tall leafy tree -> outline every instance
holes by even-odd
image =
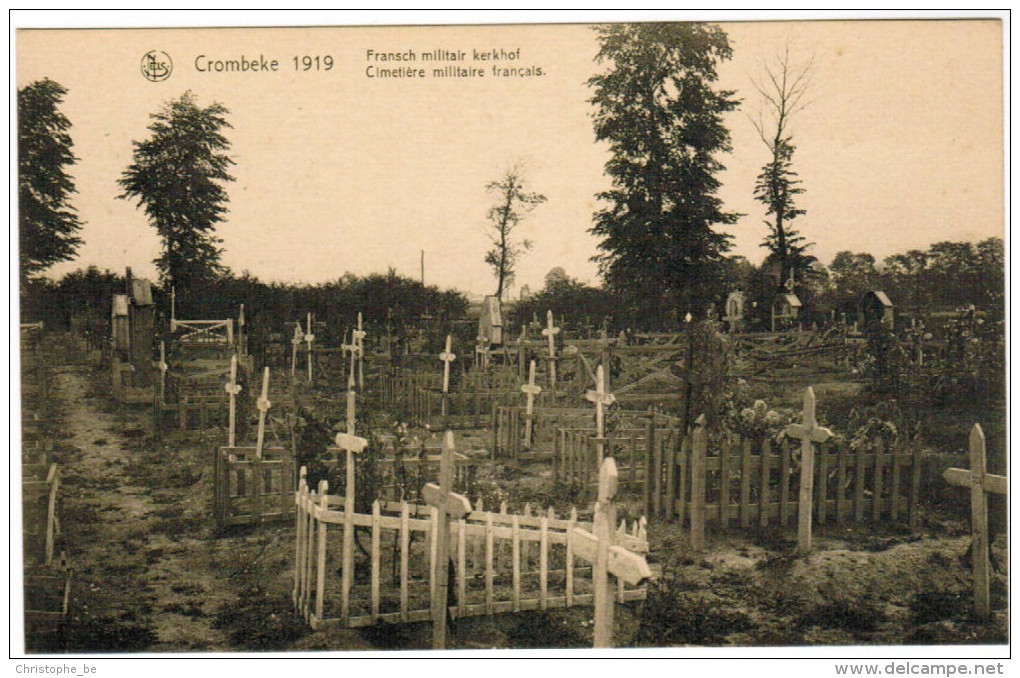
[[[515,240],[513,234],[522,219],[536,207],[547,200],[541,193],[526,191],[524,183],[522,166],[516,165],[505,172],[502,178],[487,185],[485,190],[496,195],[496,203],[486,212],[489,223],[486,232],[493,247],[485,254],[485,262],[491,266],[497,279],[497,287],[495,296],[501,300],[505,290],[512,282],[515,276],[517,263],[521,255],[533,245],[528,239]]]
[[[231,144],[221,131],[232,127],[224,117],[230,112],[218,102],[205,107],[199,106],[190,90],[151,115],[150,138],[141,142],[134,141],[134,161],[123,173],[119,183],[123,190],[119,198],[135,200],[144,210],[163,242],[162,254],[155,261],[162,280],[169,285],[186,286],[216,277],[225,271],[219,262],[222,249],[216,246],[222,241],[215,234],[215,225],[223,220],[228,199],[224,184],[234,180],[227,170],[235,163],[227,154]]]
[[[59,109],[67,90],[59,84],[47,78],[18,89],[18,173],[20,278],[22,282],[60,261],[72,260],[82,240],[76,235],[83,225],[70,201],[71,195],[76,193],[74,182],[66,169],[77,161],[72,152],[73,141],[69,133],[71,122]]]
[[[684,313],[703,314],[722,271],[723,256],[730,246],[730,236],[715,228],[735,223],[739,214],[725,211],[717,193],[720,183],[716,176],[724,167],[716,156],[731,150],[730,135],[723,123],[723,115],[739,106],[732,91],[715,89],[718,64],[732,56],[727,37],[720,27],[701,23],[618,24],[596,27],[600,48],[595,60],[609,68],[587,82],[593,90],[594,129],[597,140],[608,143],[611,156],[605,168],[614,186],[597,197],[608,206],[595,213],[592,233],[602,239],[595,259],[608,286],[626,294],[655,324]]]
[[[773,62],[763,65],[764,75],[754,83],[762,102],[757,119],[753,120],[756,131],[769,152],[769,161],[758,175],[754,192],[755,198],[766,206],[768,233],[762,244],[769,252],[767,263],[780,281],[786,281],[791,272],[796,272],[798,277],[809,276],[816,258],[805,253],[811,245],[793,228],[792,221],[806,212],[795,205],[795,197],[805,192],[801,181],[793,168],[793,156],[796,149],[790,127],[791,119],[808,105],[804,98],[809,88],[811,62],[799,67],[791,63],[789,45]]]

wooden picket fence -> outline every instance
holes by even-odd
[[[257,456],[255,447],[220,447],[214,453],[214,512],[217,528],[290,519],[294,511],[293,494],[296,488],[293,453],[283,448],[263,448],[261,459]]]
[[[706,524],[721,529],[776,525],[787,526],[798,517],[801,466],[795,440],[779,443],[732,438],[708,444],[702,418],[690,436],[680,436],[678,428],[653,426],[650,419],[644,429],[620,429],[602,441],[604,449],[616,455],[621,468],[621,486],[640,489],[647,515],[691,524],[693,529],[702,529]],[[812,510],[814,522],[906,521],[916,525],[922,460],[920,451],[907,440],[888,445],[880,436],[851,447],[846,443],[821,443],[815,454]],[[590,490],[595,481],[599,460],[599,440],[592,430],[559,430],[559,477]]]
[[[303,476],[294,499],[297,507],[293,601],[296,610],[315,629],[327,627],[362,627],[376,624],[430,621],[430,600],[436,581],[437,510],[428,506],[375,501],[370,514],[345,513],[343,497],[329,495],[324,481],[315,492],[308,489]],[[500,513],[478,509],[451,524],[452,600],[447,612],[455,618],[530,610],[542,610],[592,604],[591,567],[577,565],[567,535],[575,527],[591,526],[578,520],[576,510],[567,518],[557,518],[551,510],[539,516],[507,514],[504,505]],[[331,536],[331,524],[340,536],[344,530],[364,533],[369,539],[369,556],[366,563],[349,548],[346,561],[340,547],[342,540]],[[647,539],[643,519],[627,529],[623,525],[617,533],[617,543],[634,552],[648,552]],[[645,589],[619,586],[616,600],[623,602],[645,599]],[[367,577],[351,576],[347,589],[336,568],[339,561],[341,571],[367,571]]]
[[[175,429],[183,431],[223,427],[228,426],[229,410],[229,396],[225,394],[181,394],[177,402],[166,402],[160,398],[157,388],[153,401],[153,429],[158,433],[166,430]]]
[[[411,423],[435,429],[439,428],[458,429],[481,428],[491,425],[494,410],[501,405],[507,405],[517,402],[520,398],[520,391],[487,390],[469,391],[459,391],[443,394],[440,390],[432,388],[419,388],[411,393],[410,410]]]
[[[399,501],[401,497],[413,496],[425,481],[438,476],[440,463],[440,450],[436,448],[431,449],[421,448],[417,450],[405,450],[400,455],[375,460],[378,477],[377,492],[381,499],[391,501]],[[464,494],[473,493],[477,472],[480,462],[460,453],[454,453],[454,491]]]
[[[234,345],[234,318],[219,320],[191,320],[171,319],[171,332],[182,332],[176,339],[180,345],[192,347],[216,347],[232,349]]]

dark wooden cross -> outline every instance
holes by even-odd
[[[465,496],[452,492],[454,469],[454,440],[452,431],[446,430],[440,464],[439,484],[429,483],[422,488],[421,494],[426,504],[436,509],[436,549],[435,578],[431,585],[431,615],[433,634],[433,649],[446,649],[446,621],[448,608],[450,520],[463,518],[471,512],[471,504]]]
[[[819,426],[815,417],[815,396],[812,388],[808,387],[804,392],[802,423],[788,425],[784,433],[789,437],[801,440],[801,455],[800,488],[798,507],[798,552],[805,553],[810,551],[812,538],[812,506],[814,479],[814,444],[824,443],[832,437],[832,433],[829,429]]]
[[[612,648],[614,601],[608,575],[612,574],[619,580],[635,586],[653,575],[644,556],[627,550],[624,546],[615,544],[616,537],[614,530],[616,511],[613,499],[617,493],[619,476],[615,462],[610,456],[602,461],[599,472],[598,501],[595,506],[593,533],[579,528],[573,528],[568,537],[573,554],[582,559],[593,563],[594,619],[594,648]]]
[[[1008,495],[1008,480],[1006,476],[987,474],[985,439],[981,426],[975,423],[971,431],[969,440],[970,470],[954,468],[947,469],[942,477],[949,483],[956,486],[970,487],[971,491],[972,562],[974,582],[974,601],[976,617],[984,621],[990,617],[989,535],[987,521],[988,514],[987,499],[988,494]]]

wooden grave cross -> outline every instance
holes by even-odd
[[[312,347],[315,337],[312,331],[312,315],[309,311],[307,315],[307,329],[303,338],[307,345],[307,371],[309,384],[313,381],[312,363]]]
[[[445,349],[439,356],[440,360],[444,362],[443,373],[443,380],[442,391],[443,395],[442,402],[442,415],[445,417],[447,413],[450,373],[450,363],[456,359],[456,355],[452,351],[452,337],[448,334],[446,338]]]
[[[526,346],[527,338],[527,323],[522,324],[521,333],[517,340],[517,351],[518,371],[521,379],[524,378],[525,363],[527,350]]]
[[[303,339],[303,333],[300,322],[296,322],[294,333],[291,340],[292,346],[292,355],[291,374],[292,378],[296,377],[296,364],[298,347]]]
[[[553,311],[547,310],[547,326],[542,331],[542,335],[548,337],[549,367],[549,376],[550,388],[555,394],[556,386],[556,354],[555,335],[560,332],[560,328],[554,325]]]
[[[231,357],[230,376],[229,380],[225,385],[225,390],[229,396],[229,420],[228,447],[232,448],[235,447],[236,433],[236,396],[242,390],[242,386],[237,383],[237,370],[238,362],[236,352]]]
[[[594,403],[596,407],[596,428],[599,457],[600,463],[605,455],[605,407],[612,405],[615,401],[615,397],[612,393],[608,392],[605,386],[605,379],[604,368],[601,364],[597,366],[596,375],[596,391],[589,390],[586,395],[586,399]]]
[[[971,491],[972,564],[974,581],[974,602],[976,616],[983,621],[989,619],[991,611],[990,598],[989,547],[987,494],[1008,495],[1008,479],[1004,476],[986,473],[986,458],[985,437],[979,424],[975,423],[969,437],[970,470],[951,468],[946,470],[943,476],[948,483],[955,486],[970,487]]]
[[[364,391],[364,340],[367,335],[363,328],[363,319],[362,314],[359,310],[358,316],[357,329],[353,331],[352,336],[353,342],[357,348],[358,370],[358,391]]]
[[[636,585],[651,577],[652,573],[644,556],[630,551],[614,542],[616,538],[615,529],[616,510],[613,500],[617,492],[619,477],[615,462],[610,456],[601,462],[598,485],[598,500],[595,506],[593,533],[576,527],[568,535],[570,547],[575,556],[593,563],[594,621],[594,648],[612,648],[614,600],[607,575],[612,574],[619,580],[627,584]]]
[[[165,401],[165,393],[166,377],[169,367],[166,361],[165,346],[165,341],[160,341],[160,360],[158,366],[160,373],[160,383],[159,392],[161,401]]]
[[[346,405],[346,421],[347,433],[351,434],[355,434],[356,395],[354,377],[352,372],[348,377],[348,387]]]
[[[342,561],[344,565],[341,572],[342,600],[341,618],[349,619],[349,608],[350,594],[353,584],[354,570],[353,566],[355,498],[356,489],[354,455],[363,453],[369,442],[364,438],[354,435],[353,425],[348,421],[349,428],[347,433],[337,433],[335,437],[335,446],[345,452],[346,484],[344,500],[344,525]]]
[[[356,339],[352,338],[351,343],[347,343],[347,334],[345,331],[344,340],[341,346],[341,350],[350,354],[350,360],[349,377],[353,375],[355,370],[355,362],[359,349]]]
[[[526,394],[526,409],[525,432],[524,440],[527,447],[531,448],[531,443],[533,430],[534,398],[542,392],[542,388],[535,384],[536,361],[531,359],[529,370],[529,379],[527,384],[521,386],[521,391]]]
[[[247,338],[245,334],[245,314],[244,305],[242,302],[239,306],[239,314],[237,322],[238,328],[238,346],[242,355],[247,355]]]
[[[270,370],[268,366],[264,369],[261,393],[256,402],[256,407],[259,413],[254,467],[255,483],[255,489],[254,514],[257,521],[261,521],[261,509],[264,480],[261,464],[265,435],[266,414],[271,407],[271,403],[268,398],[268,390],[270,374]]]
[[[810,551],[812,539],[812,504],[814,484],[814,444],[820,444],[829,440],[833,434],[829,429],[818,425],[815,415],[816,400],[813,388],[809,386],[804,392],[802,424],[789,424],[785,430],[786,436],[801,440],[801,455],[800,488],[798,507],[798,552],[803,553]]]
[[[454,469],[454,439],[452,431],[446,430],[443,449],[441,455],[439,484],[429,483],[422,488],[421,495],[426,504],[436,509],[436,547],[435,578],[431,584],[431,615],[433,634],[433,649],[446,649],[446,622],[448,606],[450,521],[463,518],[471,512],[471,504],[465,496],[452,492]]]
[[[476,346],[475,350],[476,360],[476,367],[482,368],[486,368],[488,364],[488,356],[489,358],[488,348],[486,344],[486,337],[482,336],[478,336],[476,339]]]

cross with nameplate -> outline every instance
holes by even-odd
[[[357,346],[358,366],[358,391],[364,391],[364,340],[368,333],[363,328],[363,319],[362,314],[359,310],[357,321],[357,329],[352,333],[353,337],[353,343]]]
[[[271,403],[268,398],[268,391],[270,375],[270,369],[267,365],[264,369],[261,391],[260,395],[256,402],[256,407],[259,413],[258,427],[257,432],[256,457],[261,460],[264,441],[266,416],[268,411],[271,407]]]
[[[612,405],[615,401],[615,397],[612,393],[608,392],[605,386],[605,377],[603,365],[599,364],[597,368],[596,375],[596,391],[589,390],[586,394],[586,399],[596,404],[596,422],[597,442],[600,461],[605,455],[605,407]]]
[[[471,504],[465,496],[452,492],[454,469],[454,439],[452,431],[446,430],[441,457],[439,484],[429,483],[422,488],[422,498],[426,504],[436,509],[436,549],[435,578],[431,586],[431,615],[433,634],[433,649],[446,649],[446,627],[448,592],[450,520],[463,518],[471,512]]]
[[[789,424],[785,430],[786,436],[801,440],[800,487],[798,506],[798,552],[803,553],[810,551],[812,539],[812,507],[814,480],[814,444],[820,444],[829,440],[833,434],[829,429],[818,425],[815,416],[816,399],[813,389],[809,386],[804,392],[802,424]]]
[[[612,648],[614,605],[613,594],[610,587],[608,575],[612,574],[619,580],[635,586],[653,575],[644,556],[627,550],[624,546],[615,544],[616,536],[614,532],[616,510],[613,500],[617,492],[619,477],[615,461],[610,457],[602,460],[599,471],[598,496],[593,519],[593,533],[576,527],[567,535],[573,555],[593,563],[594,621],[594,648]]]
[[[450,363],[456,359],[456,355],[452,351],[452,337],[448,333],[445,343],[445,349],[439,356],[440,360],[444,363],[443,370],[443,378],[442,391],[443,395],[442,404],[442,416],[447,416],[447,403],[449,390],[450,372]]]
[[[307,315],[307,329],[303,338],[307,345],[307,372],[309,384],[313,379],[312,354],[312,347],[315,337],[312,331],[312,315],[309,311]]]
[[[354,533],[353,519],[355,511],[355,474],[354,455],[363,453],[369,442],[364,438],[354,435],[353,425],[348,421],[348,432],[337,433],[335,437],[335,446],[345,452],[346,482],[344,501],[344,526],[342,563],[353,564]],[[343,591],[341,617],[347,619],[349,615],[349,606],[350,592],[353,584],[354,568],[345,566],[341,573],[341,583]]]
[[[549,374],[550,388],[555,394],[556,386],[556,354],[555,335],[560,332],[560,328],[554,325],[553,311],[547,310],[547,326],[542,331],[542,335],[548,338],[549,368]]]
[[[974,601],[976,616],[983,621],[990,617],[991,610],[990,599],[989,545],[987,494],[1008,495],[1008,477],[986,473],[987,462],[986,458],[985,437],[979,424],[975,423],[970,433],[969,444],[970,470],[951,468],[946,470],[942,477],[951,485],[969,487],[971,491],[971,522],[973,541],[971,550],[974,585]]]
[[[236,396],[242,389],[241,385],[237,383],[237,368],[238,362],[236,353],[231,356],[230,376],[229,380],[225,385],[225,390],[229,397],[229,421],[228,446],[232,448],[235,447],[236,424]]]
[[[347,343],[347,334],[345,331],[344,340],[341,346],[342,351],[350,354],[350,365],[348,373],[349,377],[353,375],[355,371],[355,362],[359,351],[357,342],[353,337],[350,343]]]
[[[530,448],[532,440],[534,407],[534,398],[542,392],[542,388],[535,384],[536,361],[531,359],[529,370],[529,379],[527,384],[521,386],[522,392],[526,394],[526,408],[525,431],[524,442],[526,446]]]

